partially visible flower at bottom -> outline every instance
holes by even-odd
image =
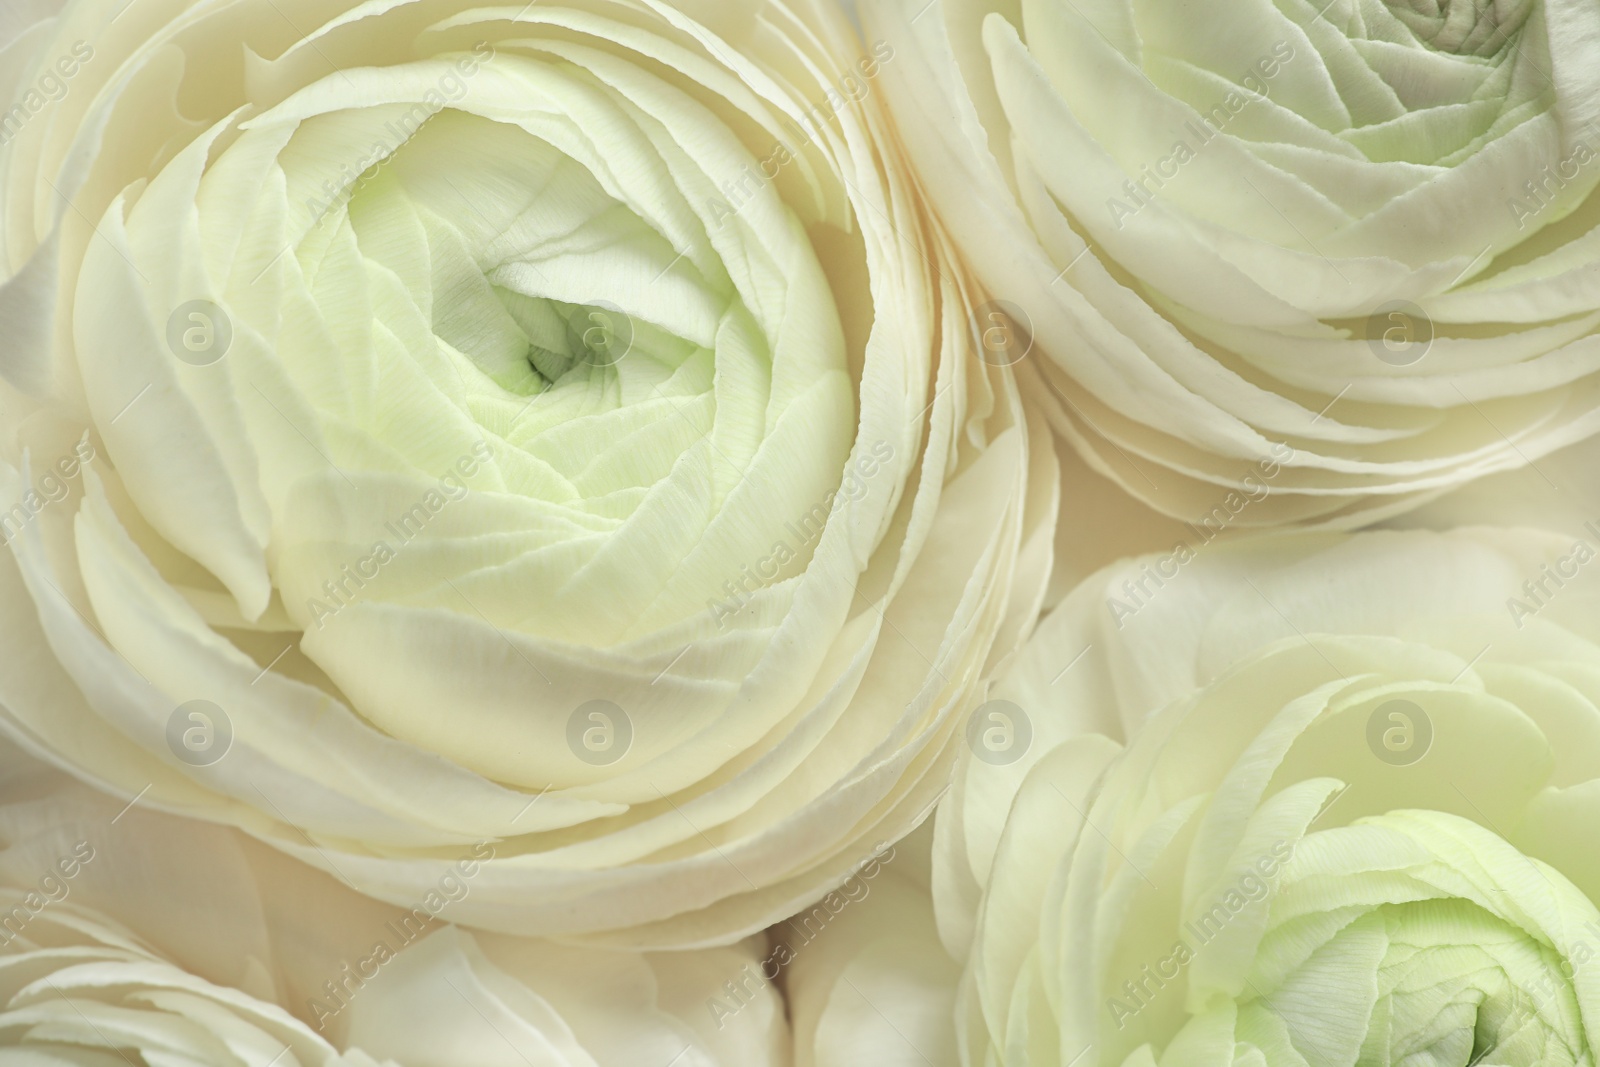
[[[649,955],[568,947],[533,939],[473,933],[449,924],[452,908],[473,891],[471,876],[440,885],[440,897],[407,911],[369,899],[236,830],[161,814],[96,793],[0,743],[0,1065],[101,1067],[377,1067],[789,1067],[789,1030],[777,990],[756,991],[736,1017],[718,1028],[705,1003],[761,955],[760,936],[726,948]]]
[[[932,822],[895,846],[896,860],[883,866],[882,876],[874,880],[809,941],[810,929],[798,931],[805,914],[773,929],[772,936],[788,945],[793,957],[786,977],[795,1044],[795,1067],[956,1067],[956,1043],[952,1017],[960,968],[940,944],[934,922],[928,870]]]
[[[98,1065],[126,1062],[130,1052],[148,1064],[203,1063],[217,1067],[372,1067],[379,1062],[357,1049],[344,1054],[278,1005],[262,1001],[240,990],[219,986],[174,966],[128,931],[97,913],[65,903],[43,912],[0,950],[0,1062]],[[23,891],[4,889],[0,891],[0,911],[9,914],[25,907]],[[13,1060],[11,1050],[25,1048],[24,1058]]]
[[[351,1002],[346,1039],[349,1046],[392,1058],[405,1067],[455,1067],[467,1061],[476,1067],[640,1067],[744,1067],[788,1064],[788,1036],[781,999],[769,986],[736,1017],[719,1028],[705,1003],[759,958],[759,937],[729,948],[645,955],[570,948],[533,940],[469,932],[446,926],[396,956]]]

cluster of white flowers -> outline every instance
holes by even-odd
[[[1322,1067],[1594,1064],[1600,1053],[1600,865],[1587,841],[1600,812],[1600,509],[1600,6],[1575,0],[623,0],[15,0],[0,21],[0,1064],[483,1067]]]

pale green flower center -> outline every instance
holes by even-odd
[[[756,590],[743,571],[786,549],[758,578],[774,584],[804,572],[817,537],[796,538],[787,529],[836,486],[856,428],[842,329],[825,277],[800,223],[720,116],[668,87],[506,53],[477,61],[470,76],[450,62],[417,64],[362,92],[331,78],[246,127],[210,168],[200,190],[201,229],[229,235],[241,208],[231,185],[248,183],[267,160],[281,171],[281,185],[266,184],[227,297],[240,336],[223,368],[246,403],[272,401],[250,428],[265,456],[267,501],[294,539],[277,555],[275,581],[293,618],[312,630],[342,604],[337,583],[346,565],[379,554],[384,582],[362,588],[362,599],[480,615],[498,627],[604,646],[667,626],[716,627],[710,606]],[[446,107],[428,103],[430,86],[460,86]],[[397,522],[427,502],[427,521]]]
[[[634,320],[615,305],[584,304],[548,298],[507,271],[505,233],[493,235],[472,224],[474,211],[485,224],[496,206],[471,203],[447,174],[425,175],[429,159],[448,152],[451,140],[470,133],[520,139],[532,172],[561,177],[575,198],[578,190],[602,204],[608,199],[586,172],[566,166],[549,146],[457,112],[445,112],[432,119],[388,159],[370,166],[354,184],[346,206],[330,211],[326,225],[337,228],[347,222],[359,246],[380,248],[396,216],[417,218],[433,241],[454,245],[464,255],[441,259],[430,280],[435,298],[431,325],[444,343],[455,349],[501,389],[523,397],[541,393],[558,381],[589,381],[600,368],[617,367],[636,350]]]
[[[1600,937],[1600,912],[1570,881],[1467,819],[1432,811],[1398,811],[1304,837],[1260,914],[1266,921],[1260,939],[1235,970],[1210,968],[1246,943],[1224,944],[1254,920],[1242,911],[1221,934],[1191,922],[1185,929],[1215,982],[1191,988],[1190,1016],[1161,1052],[1159,1067],[1202,1067],[1206,1049],[1234,1046],[1234,1063],[1276,1067],[1523,1067],[1593,1063],[1588,1031],[1598,1005],[1593,942]],[[1149,1066],[1150,1045],[1123,1060],[1125,1067]]]
[[[644,432],[663,445],[658,461],[668,464],[712,430],[716,415],[712,387],[722,315],[747,325],[745,357],[758,369],[773,357],[728,278],[686,267],[666,238],[607,192],[592,173],[539,137],[477,116],[446,109],[352,185],[348,200],[323,217],[297,250],[303,267],[345,249],[367,261],[367,275],[356,283],[332,276],[320,286],[324,309],[387,275],[410,283],[406,300],[373,300],[376,330],[408,342],[405,360],[374,359],[369,371],[399,392],[413,385],[420,351],[442,416],[462,416],[517,446],[523,456],[505,453],[502,469],[549,459],[545,436],[584,420],[597,448],[580,457],[586,467],[616,439]],[[599,497],[610,497],[647,490],[666,471],[631,465],[571,501],[581,507]],[[415,451],[415,424],[361,418],[362,428],[401,452]],[[580,473],[557,464],[555,470],[523,470],[523,491],[563,501],[550,474],[570,484]],[[675,294],[678,319],[659,324],[666,295]],[[724,394],[723,400],[754,402],[758,396]],[[340,403],[332,415],[360,418]]]
[[[1439,1067],[1465,1067],[1469,1064],[1572,1064],[1580,1061],[1587,1046],[1572,985],[1573,965],[1520,929],[1466,900],[1437,899],[1376,907],[1352,920],[1338,912],[1306,917],[1271,931],[1261,949],[1265,960],[1304,956],[1296,965],[1269,981],[1257,975],[1239,1009],[1238,1036],[1266,1050],[1290,1046],[1310,1063],[1339,1062],[1338,1051],[1357,1050],[1356,1067],[1429,1064]],[[1343,923],[1322,941],[1326,926]]]
[[[1387,6],[1396,18],[1413,32],[1419,41],[1438,51],[1463,55],[1490,56],[1505,47],[1522,27],[1535,6],[1536,0],[1442,0],[1387,0]]]

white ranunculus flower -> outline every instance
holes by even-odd
[[[789,1067],[789,1035],[780,995],[771,987],[746,989],[742,1010],[719,1020],[706,1006],[767,948],[761,936],[722,949],[646,954],[566,947],[532,939],[469,933],[433,918],[374,901],[232,829],[147,811],[98,794],[0,745],[0,1064],[190,1064],[290,1067],[390,1064],[394,1067],[638,1067]]]
[[[1027,360],[1054,425],[1089,461],[1154,506],[1186,520],[1210,513],[1245,526],[1310,521],[1348,525],[1381,517],[1485,474],[1517,467],[1600,430],[1600,305],[1593,282],[1600,256],[1600,11],[1593,4],[1528,0],[1090,0],[865,0],[866,32],[889,41],[900,57],[884,78],[900,130],[935,206],[991,295],[975,323],[995,361]]]
[[[0,297],[5,553],[0,562],[0,725],[23,744],[124,797],[237,826],[389,902],[410,906],[467,862],[476,872],[452,920],[501,932],[648,947],[730,942],[762,928],[834,884],[878,841],[900,835],[935,802],[960,706],[1030,625],[1046,586],[1057,484],[1051,448],[1032,447],[1014,380],[968,356],[966,286],[900,172],[875,88],[896,52],[859,39],[829,1],[590,0],[484,7],[460,1],[78,0],[19,39],[36,88],[0,150]]]
[[[1149,1066],[1593,1064],[1600,1023],[1600,864],[1591,843],[1600,801],[1600,582],[1600,523],[1575,536],[1528,530],[1473,529],[1263,538],[1209,551],[1156,589],[1161,557],[1118,564],[1088,580],[1048,617],[974,721],[1032,741],[1009,748],[979,734],[937,819],[934,897],[945,943],[964,960],[957,1016],[964,1064]],[[1118,622],[1109,604],[1143,582],[1157,593],[1135,617]]]

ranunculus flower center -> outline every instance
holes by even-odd
[[[1592,939],[1600,928],[1594,906],[1558,872],[1524,857],[1474,822],[1435,812],[1398,812],[1307,837],[1296,849],[1300,864],[1289,867],[1237,1007],[1237,1031],[1242,1039],[1281,1054],[1291,1048],[1311,1063],[1390,1064],[1573,1064],[1586,1056],[1585,1007],[1592,1011],[1595,993]],[[1218,1020],[1204,1015],[1188,1025],[1201,1030]]]
[[[746,217],[706,216],[706,204],[742,161],[732,144],[694,165],[661,143],[669,132],[590,73],[501,55],[478,71],[464,100],[417,123],[416,103],[344,108],[340,80],[331,78],[254,123],[201,182],[202,230],[209,229],[208,199],[276,153],[286,187],[261,189],[263,214],[284,203],[296,269],[328,330],[295,331],[278,303],[234,298],[271,351],[244,346],[239,361],[279,360],[315,408],[322,448],[289,447],[274,513],[327,514],[351,487],[326,465],[352,471],[437,472],[485,447],[497,523],[469,496],[460,509],[505,532],[496,543],[480,539],[448,569],[459,587],[438,581],[438,559],[428,559],[428,580],[415,584],[397,559],[380,599],[463,608],[465,597],[497,625],[604,645],[701,612],[728,574],[707,552],[707,535],[731,559],[759,558],[782,534],[782,511],[721,516],[734,494],[786,477],[814,483],[799,499],[819,497],[836,481],[855,426],[841,328],[820,269],[791,214],[773,203],[751,204]],[[321,587],[359,547],[323,528],[282,553],[277,577],[290,615],[315,632],[327,600]],[[518,91],[561,103],[576,115],[524,109],[503,120]],[[271,291],[278,267],[263,262],[244,284]],[[726,260],[735,228],[755,229],[759,241]],[[353,306],[370,306],[371,317],[344,322]],[[353,164],[384,155],[352,181]],[[591,123],[611,135],[597,140],[582,128]],[[796,573],[807,561],[799,553],[784,573]]]
[[[1536,4],[1535,0],[1445,0],[1385,0],[1389,11],[1422,41],[1435,50],[1459,55],[1485,57],[1494,55],[1512,41]]]
[[[560,746],[531,746],[450,723],[417,691],[371,671],[378,619],[346,608],[379,604],[477,617],[496,628],[600,649],[704,621],[731,581],[753,594],[739,566],[790,546],[759,578],[775,586],[805,571],[817,540],[788,532],[802,506],[835,490],[857,426],[842,328],[828,283],[799,222],[770,186],[748,188],[749,152],[696,101],[636,70],[630,79],[521,55],[449,56],[388,72],[380,89],[331,75],[257,118],[196,177],[206,138],[171,163],[130,212],[133,261],[149,263],[190,197],[198,207],[199,241],[233,256],[224,294],[234,336],[225,362],[181,371],[186,388],[231,393],[260,448],[264,502],[278,543],[270,576],[289,617],[306,632],[302,651],[384,729],[499,780],[539,786],[587,781],[599,773]],[[639,693],[596,683],[570,697],[572,708],[596,699],[628,709],[634,759],[661,755],[706,723],[680,711],[666,722]],[[183,489],[165,481],[148,486],[154,523],[226,579],[249,580],[172,502]],[[429,106],[428,88],[462,84],[448,107]],[[743,180],[748,196],[732,207],[724,190]]]

